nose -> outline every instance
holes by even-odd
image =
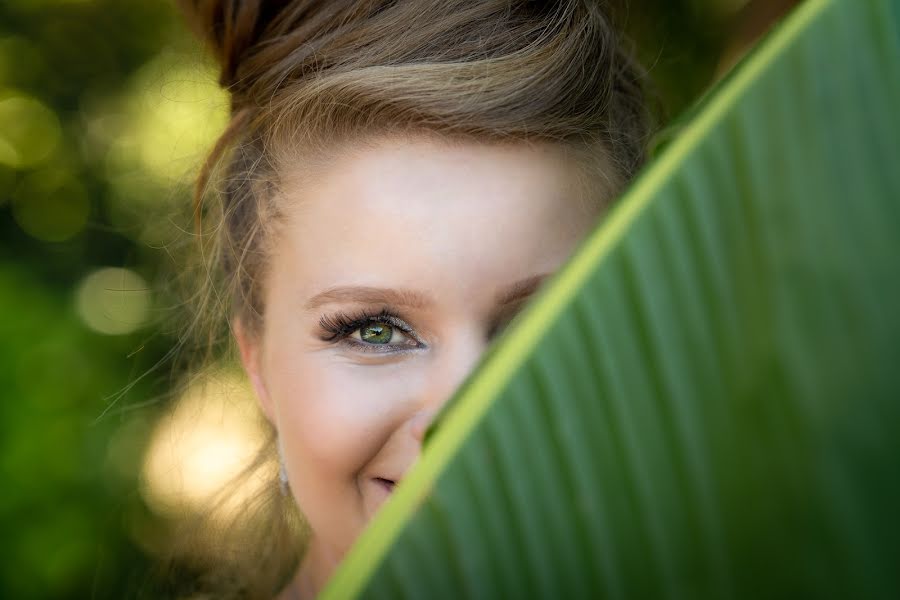
[[[437,414],[475,367],[487,348],[488,342],[483,335],[471,334],[457,339],[444,345],[435,356],[433,367],[420,398],[419,409],[410,418],[410,431],[420,444],[426,432]]]

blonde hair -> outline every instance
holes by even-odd
[[[611,182],[613,194],[632,177],[642,163],[649,130],[642,71],[598,0],[299,0],[276,2],[253,0],[179,0],[191,25],[208,43],[221,66],[221,85],[232,94],[232,118],[198,178],[194,213],[203,251],[202,288],[193,295],[197,311],[191,329],[202,334],[208,357],[213,346],[227,341],[222,325],[238,318],[251,336],[261,333],[265,312],[262,300],[268,254],[281,210],[277,201],[283,163],[300,155],[313,164],[339,144],[385,135],[426,135],[491,142],[541,141],[561,144],[573,150],[587,171]],[[301,549],[291,552],[281,546],[256,548],[249,555],[269,556],[267,563],[278,563],[272,552],[283,553],[285,563],[261,574],[249,567],[245,578],[228,582],[235,594],[274,595],[295,566]]]

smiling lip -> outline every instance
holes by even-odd
[[[389,493],[393,491],[396,485],[396,481],[390,479],[379,477],[374,478],[374,480],[377,484],[381,486]]]

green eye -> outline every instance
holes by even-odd
[[[378,344],[385,344],[391,341],[393,332],[393,327],[384,323],[374,322],[360,328],[360,338],[367,343]]]

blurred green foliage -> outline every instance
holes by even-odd
[[[225,122],[227,99],[215,86],[215,74],[202,58],[170,3],[158,0],[8,0],[0,3],[0,390],[0,530],[4,554],[0,566],[0,597],[130,597],[154,588],[149,575],[163,527],[138,494],[138,474],[150,427],[166,403],[171,382],[172,301],[157,284],[176,268],[170,250],[191,241],[183,218],[192,177],[204,148]],[[711,81],[739,2],[720,0],[633,0],[619,11],[656,83],[667,114],[675,115]],[[122,268],[123,289],[90,288],[93,273],[109,267]],[[133,294],[139,294],[149,308],[135,317],[135,311],[116,312],[115,301],[104,305],[105,293],[134,309]]]
[[[80,282],[99,267],[123,266],[155,283],[168,254],[140,236],[139,223],[148,213],[147,197],[160,193],[158,205],[184,200],[183,188],[150,174],[123,149],[135,124],[133,104],[145,96],[134,81],[155,59],[181,51],[193,65],[197,55],[170,5],[154,0],[57,2],[24,0],[0,3],[0,389],[4,400],[0,406],[0,526],[4,554],[0,566],[0,596],[18,598],[131,596],[145,586],[152,553],[145,531],[153,531],[154,520],[137,493],[137,476],[146,436],[169,383],[166,363],[151,371],[174,345],[164,320],[125,335],[105,335],[88,326],[77,302]],[[121,182],[130,177],[146,197],[136,201]]]

